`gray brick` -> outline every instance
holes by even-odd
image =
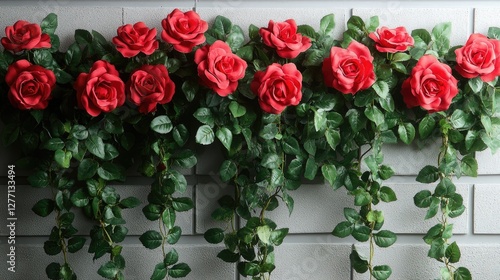
[[[476,184],[474,187],[474,215],[473,219],[474,223],[474,234],[500,234],[500,224],[492,221],[498,221],[498,214],[500,211],[500,185],[496,184]]]

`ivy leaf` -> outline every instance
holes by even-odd
[[[233,263],[237,262],[240,258],[240,254],[229,251],[231,250],[225,249],[223,250],[217,254],[217,257],[224,261],[224,262]]]
[[[164,115],[155,117],[151,122],[150,127],[153,131],[154,131],[160,134],[166,134],[170,132],[173,128],[172,122],[171,121],[168,116]]]
[[[214,142],[215,137],[214,133],[212,129],[209,125],[203,125],[198,128],[195,138],[197,143],[204,145],[208,145]]]
[[[70,253],[74,253],[80,250],[84,245],[86,241],[87,240],[83,237],[73,237],[68,240],[67,248]]]
[[[85,140],[85,145],[89,152],[99,158],[104,159],[106,155],[105,152],[105,146],[103,140],[97,135],[92,135]]]
[[[152,276],[151,275],[150,280],[164,280],[167,275],[167,269],[164,263],[163,262],[156,265],[155,266]]]
[[[390,188],[386,186],[384,186],[380,188],[380,199],[385,202],[389,202],[396,201],[397,199],[395,192]]]
[[[118,274],[119,270],[119,269],[114,262],[110,261],[108,261],[99,268],[98,273],[101,276],[108,279],[112,279]]]
[[[319,33],[322,35],[329,35],[333,32],[335,25],[334,15],[333,14],[329,14],[320,19],[320,24]]]
[[[333,186],[335,182],[337,175],[337,171],[335,165],[331,164],[326,164],[321,167],[322,174],[325,180],[326,179],[328,181],[331,186]]]
[[[148,248],[149,249],[154,249],[162,245],[162,237],[160,233],[156,231],[152,230],[148,230],[140,236],[140,240],[144,247]]]
[[[373,268],[372,275],[378,280],[383,280],[387,279],[391,276],[392,272],[392,270],[389,266],[385,265],[381,265],[377,266],[374,266]]]
[[[59,149],[55,151],[54,155],[54,159],[59,166],[63,168],[69,168],[72,157],[72,153],[70,151],[66,151]]]
[[[396,242],[397,238],[396,234],[393,233],[393,232],[386,230],[382,230],[374,234],[374,240],[377,245],[378,246],[383,248],[388,247],[392,245]]]
[[[259,264],[252,262],[241,262],[237,264],[238,272],[243,276],[255,276],[259,274],[260,272],[260,268]]]
[[[434,130],[436,126],[436,122],[434,118],[429,115],[427,115],[420,121],[418,129],[421,139],[424,139],[430,136],[430,135]]]
[[[445,255],[449,260],[450,263],[456,263],[460,260],[461,256],[461,253],[459,248],[455,241],[451,244],[446,248]]]
[[[237,171],[237,167],[235,163],[233,161],[229,160],[225,160],[221,165],[220,169],[219,170],[219,174],[221,178],[222,181],[227,182],[236,175]]]
[[[53,200],[51,199],[41,199],[43,200],[39,200],[32,208],[32,211],[36,214],[42,217],[46,217],[47,216],[54,210],[55,204]]]
[[[369,240],[371,231],[369,227],[363,225],[363,226],[354,227],[354,229],[351,234],[354,238],[355,239],[360,242],[365,242]]]
[[[189,79],[184,81],[181,87],[182,91],[189,102],[193,101],[199,89],[199,84],[197,80],[191,79]],[[170,63],[177,60],[168,59],[169,64]],[[168,67],[169,71],[169,72],[175,68],[173,67]]]
[[[336,225],[333,231],[332,230],[332,235],[333,235],[340,238],[344,238],[352,234],[354,228],[352,223],[348,221],[343,221]]]
[[[356,249],[353,249],[349,257],[351,262],[351,265],[354,270],[359,273],[365,273],[369,268],[368,261],[360,256]]]
[[[440,199],[436,197],[432,197],[431,200],[431,204],[430,202],[429,208],[424,219],[429,219],[435,216],[437,213],[439,209],[440,203]]]
[[[464,267],[460,267],[456,269],[454,273],[454,280],[472,280],[472,277],[470,271],[466,268]]]
[[[301,152],[299,143],[296,138],[295,138],[292,136],[285,136],[282,141],[283,151],[287,154],[300,156]]]
[[[169,266],[174,264],[178,262],[178,255],[177,251],[173,248],[172,250],[167,253],[165,257],[163,262],[165,266]]]
[[[162,213],[162,220],[165,225],[168,229],[172,229],[174,227],[176,219],[176,212],[171,208],[166,208]]]
[[[206,241],[212,244],[216,244],[221,243],[224,239],[224,230],[223,230],[220,228],[211,228],[204,233],[204,237]]]
[[[77,179],[81,181],[84,181],[91,178],[97,173],[97,168],[98,170],[99,166],[98,162],[92,159],[88,158],[87,159],[83,159],[80,163],[77,170]]]
[[[141,203],[141,202],[138,198],[134,197],[128,197],[120,201],[120,206],[123,208],[134,208],[140,205]]]
[[[461,169],[463,174],[467,176],[476,177],[478,176],[478,164],[476,160],[473,156],[468,155],[463,158],[462,157],[461,165]]]
[[[38,171],[28,176],[28,178],[27,179],[31,186],[37,188],[44,188],[48,186],[50,182],[49,183],[49,178],[47,173],[43,171]]]
[[[181,278],[186,276],[191,272],[191,268],[186,264],[184,263],[180,263],[175,265],[168,270],[168,275],[173,278]]]
[[[416,206],[420,208],[427,208],[431,205],[432,199],[432,193],[428,190],[422,190],[415,195],[413,199]]]
[[[188,197],[181,197],[179,198],[173,198],[172,201],[172,206],[176,211],[181,212],[187,211],[193,208],[194,206],[193,201]]]
[[[426,166],[421,170],[417,176],[416,181],[420,182],[421,183],[431,183],[436,182],[439,178],[439,171],[437,167],[428,165],[429,166]]]
[[[232,132],[227,128],[225,127],[220,127],[216,132],[216,136],[227,150],[230,151],[231,146],[233,138]]]
[[[398,127],[398,131],[399,137],[403,143],[408,144],[410,144],[413,140],[415,136],[415,130],[414,126],[410,123],[403,123],[405,124],[400,124]]]
[[[50,35],[55,33],[55,31],[58,25],[58,22],[57,15],[53,13],[50,13],[43,19],[40,25],[42,32]]]
[[[306,162],[305,170],[304,172],[304,176],[306,179],[313,180],[316,176],[318,168],[318,167],[314,159],[314,158],[309,157]]]

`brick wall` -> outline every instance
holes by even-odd
[[[437,23],[448,21],[452,23],[452,45],[463,44],[472,32],[486,33],[488,26],[500,26],[500,4],[490,1],[344,1],[228,1],[200,1],[197,11],[208,22],[221,13],[246,30],[250,23],[265,27],[270,19],[278,21],[293,18],[300,24],[308,24],[317,28],[321,17],[329,13],[335,13],[336,35],[340,38],[350,15],[358,15],[367,20],[371,15],[379,15],[381,25],[393,27],[402,25],[411,30],[417,28],[431,29]],[[323,184],[306,184],[292,194],[295,200],[295,210],[290,218],[286,208],[280,207],[269,215],[282,227],[290,227],[290,234],[276,251],[276,269],[273,279],[368,279],[368,275],[358,275],[350,270],[348,254],[356,240],[335,238],[330,233],[336,224],[343,220],[342,208],[352,206],[352,200],[343,188],[335,191]],[[386,145],[384,149],[386,163],[394,168],[397,174],[388,182],[398,195],[398,201],[377,207],[385,212],[386,219],[385,228],[398,233],[398,242],[388,249],[377,249],[375,262],[389,264],[393,269],[392,279],[434,279],[438,274],[439,263],[426,257],[428,246],[422,242],[422,235],[437,221],[433,220],[424,221],[425,211],[414,206],[412,198],[419,190],[432,187],[415,182],[415,174],[425,165],[436,161],[438,145],[430,145],[421,150],[414,146]],[[454,238],[462,249],[462,258],[459,264],[469,268],[475,279],[500,279],[500,184],[500,155],[493,156],[488,150],[478,155],[480,177],[474,178],[460,178],[457,189],[463,195],[466,212],[454,221]],[[77,5],[68,1],[40,1],[0,1],[0,30],[19,19],[39,22],[49,12],[57,12],[59,19],[58,33],[63,48],[69,45],[75,28],[95,29],[109,39],[114,35],[116,28],[124,23],[143,21],[149,26],[161,29],[160,21],[174,8],[191,9],[194,1],[113,1],[109,2],[83,1]],[[199,147],[198,152],[201,157],[195,169],[185,171],[190,185],[186,194],[196,201],[196,209],[180,214],[177,219],[184,235],[176,246],[183,261],[187,261],[193,270],[187,279],[239,279],[234,265],[225,263],[215,257],[220,247],[206,243],[203,238],[204,231],[217,225],[209,218],[218,197],[230,192],[231,188],[217,180],[218,165],[213,164],[218,157],[217,150]],[[45,265],[53,261],[59,261],[60,256],[52,257],[45,255],[42,247],[53,221],[50,217],[41,219],[30,211],[36,201],[49,195],[48,191],[19,185],[17,189],[17,273],[8,273],[6,263],[8,228],[0,226],[0,279],[45,279]],[[124,217],[128,222],[129,236],[124,243],[124,255],[127,261],[126,279],[148,279],[155,264],[160,261],[158,252],[143,248],[138,238],[146,230],[156,228],[156,224],[148,221],[139,210],[124,210]],[[93,261],[85,249],[69,257],[80,279],[100,279],[96,272],[103,260]],[[126,184],[117,186],[123,197],[134,195],[146,202],[145,190],[149,181],[133,176]],[[0,185],[4,183],[8,164],[13,162],[13,152],[2,149],[0,153]],[[88,233],[91,224],[77,217],[80,233]],[[1,188],[0,199],[3,208],[7,199],[6,188]],[[0,221],[6,221],[6,210],[0,209]],[[361,245],[361,249],[367,251],[368,247]]]

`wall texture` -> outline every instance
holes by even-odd
[[[367,20],[372,15],[379,15],[381,25],[393,27],[402,25],[411,30],[417,28],[431,29],[437,23],[448,21],[452,23],[452,45],[464,44],[471,32],[486,33],[489,26],[500,26],[500,3],[492,1],[290,1],[201,1],[197,5],[197,10],[204,20],[211,21],[220,13],[245,29],[250,23],[265,27],[270,19],[277,21],[293,18],[300,24],[308,24],[317,28],[321,17],[329,13],[335,14],[336,34],[340,38],[349,15],[357,15]],[[275,279],[346,279],[368,279],[366,275],[359,275],[351,271],[348,260],[351,247],[356,244],[355,239],[337,239],[330,234],[335,225],[343,220],[342,209],[353,203],[343,188],[335,191],[325,185],[312,183],[303,186],[292,194],[295,200],[295,210],[290,218],[287,209],[279,208],[271,214],[281,227],[289,227],[291,233],[277,250]],[[379,207],[385,212],[386,220],[385,228],[398,232],[398,243],[387,249],[377,249],[375,263],[389,263],[394,271],[391,279],[400,280],[434,279],[438,274],[439,264],[426,256],[428,247],[422,240],[422,235],[437,221],[433,220],[424,221],[425,211],[413,206],[413,195],[420,190],[433,187],[415,182],[415,176],[424,165],[435,161],[437,146],[431,146],[422,151],[413,146],[387,145],[385,149],[386,162],[396,170],[397,176],[391,178],[390,184],[396,191],[399,201]],[[460,178],[459,191],[463,196],[467,209],[464,215],[454,220],[454,238],[462,249],[462,258],[459,264],[470,268],[475,280],[500,279],[500,157],[487,151],[477,155],[480,168],[480,176],[476,178]],[[20,19],[38,22],[50,11],[59,15],[59,32],[63,48],[69,45],[74,29],[94,29],[111,39],[119,25],[140,21],[161,30],[160,22],[174,7],[192,9],[195,1],[86,1],[41,0],[37,1],[0,1],[0,30]],[[217,198],[231,191],[231,187],[221,183],[217,178],[217,150],[205,150],[199,147],[201,158],[196,169],[186,171],[190,185],[188,192],[196,202],[195,209],[178,217],[184,235],[176,247],[183,261],[187,261],[193,270],[187,279],[239,279],[234,265],[224,263],[215,257],[220,248],[206,243],[203,238],[204,231],[217,225],[210,217]],[[45,279],[45,265],[60,259],[46,256],[42,247],[52,225],[52,218],[39,218],[30,210],[34,203],[49,194],[44,190],[18,185],[16,194],[17,226],[16,230],[17,256],[16,273],[8,272],[6,263],[8,251],[7,237],[9,233],[7,226],[0,226],[0,279]],[[127,279],[149,279],[154,265],[160,261],[158,252],[143,248],[138,238],[145,230],[156,227],[144,218],[141,211],[130,211],[125,213],[130,235],[125,242],[124,254],[127,260]],[[69,257],[80,279],[100,279],[96,272],[103,260],[93,261],[85,249]],[[117,186],[123,197],[134,195],[146,201],[144,189],[149,182],[139,178],[132,178],[124,185]],[[2,149],[0,153],[0,185],[6,185],[7,165],[13,164],[13,153]],[[0,189],[0,221],[6,225],[7,192],[5,186]],[[91,225],[81,222],[78,226],[81,233],[87,233]],[[367,251],[366,246],[360,245],[361,250]],[[18,177],[19,185],[24,180]]]

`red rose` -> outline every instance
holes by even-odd
[[[125,100],[125,86],[122,80],[120,79],[119,74],[115,67],[108,62],[103,60],[99,60],[94,63],[89,73],[81,73],[78,77],[74,85],[74,87],[77,93],[77,101],[80,108],[84,109],[92,116],[97,116],[102,112],[109,112],[124,104]]]
[[[280,114],[288,105],[298,105],[302,97],[301,87],[302,89],[302,74],[297,69],[294,63],[290,63],[283,65],[273,63],[272,65],[268,66],[266,70],[256,72],[254,78],[251,83],[251,89],[258,98],[259,104],[263,111],[274,114]]]
[[[178,9],[174,9],[166,18],[162,20],[162,24],[163,30],[161,35],[162,39],[168,43],[172,44],[174,49],[183,53],[188,53],[196,46],[204,43],[206,39],[203,33],[208,30],[208,26],[207,22],[202,20],[196,12],[192,11],[182,12]]]
[[[354,94],[360,90],[368,89],[375,81],[375,75],[372,63],[373,59],[368,48],[364,45],[356,41],[352,41],[346,49],[344,49],[337,47],[332,47],[329,56],[323,61],[322,70],[325,82],[327,86],[332,87],[344,94]]]
[[[370,33],[369,36],[376,44],[375,45],[376,49],[380,52],[391,53],[402,52],[406,51],[409,47],[414,45],[414,40],[406,30],[405,27],[398,27],[394,29],[390,29],[386,27],[381,27],[375,32]]]
[[[40,48],[51,48],[50,36],[48,34],[42,33],[40,26],[36,24],[25,21],[19,20],[12,26],[7,26],[5,29],[6,37],[1,38],[1,43],[4,47],[6,49],[16,53],[24,50],[28,50]]]
[[[155,28],[150,29],[142,22],[138,22],[133,25],[127,24],[122,26],[117,29],[117,36],[112,39],[112,41],[116,46],[117,49],[123,56],[128,58],[136,56],[137,54],[141,52],[147,55],[151,54],[160,46],[156,38],[157,33]]]
[[[436,57],[429,55],[423,55],[412,70],[411,76],[403,82],[401,91],[405,102],[408,108],[419,106],[431,113],[446,110],[448,109],[453,98],[458,94],[457,81],[452,75],[451,68],[447,65],[439,62]]]
[[[57,81],[53,72],[38,65],[32,65],[28,60],[19,60],[9,66],[5,78],[5,80],[10,89],[8,95],[11,104],[21,110],[36,109],[45,109],[51,96],[51,93]]]
[[[129,99],[138,107],[139,112],[146,114],[155,111],[157,104],[165,104],[170,102],[175,92],[175,84],[169,77],[167,69],[164,65],[144,65],[133,72],[127,84],[127,90],[129,95]]]
[[[259,32],[262,37],[264,44],[272,48],[276,49],[278,55],[283,58],[288,59],[296,58],[300,53],[306,51],[311,46],[311,42],[310,38],[303,36],[299,33],[297,33],[297,25],[293,19],[289,19],[284,22],[275,22],[270,20],[267,28],[260,28]]]
[[[455,50],[457,64],[455,68],[464,78],[473,78],[479,76],[485,82],[493,81],[496,77],[500,75],[500,41],[495,39],[489,39],[485,36],[481,34],[472,34],[469,38],[464,46]]]
[[[232,53],[230,48],[224,41],[216,41],[211,45],[207,45],[197,50],[195,53],[194,61],[198,64],[197,68],[198,74],[203,84],[213,90],[219,95],[224,97],[234,92],[238,85],[238,80],[244,77],[247,64],[243,59]]]

